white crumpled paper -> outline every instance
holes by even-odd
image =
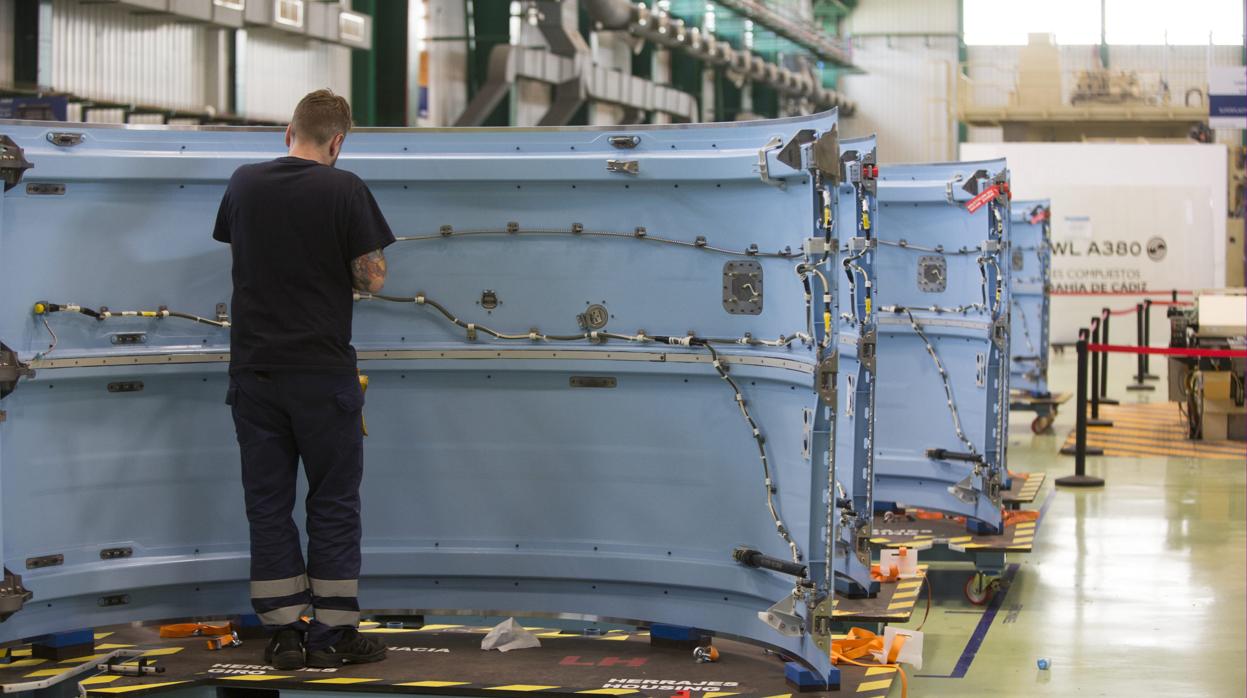
[[[518,649],[541,647],[539,639],[516,622],[515,618],[509,618],[491,629],[481,642],[481,650],[488,650],[496,649],[502,652]]]

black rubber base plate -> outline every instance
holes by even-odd
[[[1073,487],[1097,487],[1102,486],[1106,483],[1102,478],[1086,475],[1072,475],[1055,479],[1056,486]]]
[[[1086,426],[1091,427],[1112,427],[1114,423],[1110,420],[1102,419],[1096,419],[1088,418],[1086,422]]]

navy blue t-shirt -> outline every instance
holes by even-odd
[[[282,157],[275,160],[241,166],[233,174],[220,205],[213,238],[231,244],[233,291],[231,307],[231,374],[246,371],[356,372],[356,353],[350,344],[353,302],[351,260],[389,245],[396,240],[366,184],[355,174],[297,157]]]

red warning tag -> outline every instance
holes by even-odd
[[[1000,193],[1000,187],[997,185],[992,185],[978,194],[966,204],[966,210],[971,213],[977,212],[977,210],[991,201]]]
[[[1030,224],[1037,224],[1050,218],[1050,211],[1046,209],[1039,209],[1030,219]]]

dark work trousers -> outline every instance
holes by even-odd
[[[242,475],[251,542],[251,594],[253,607],[265,625],[306,630],[308,649],[322,649],[335,642],[344,628],[355,627],[360,617],[357,596],[361,557],[360,487],[362,475],[362,423],[363,393],[356,375],[282,372],[245,372],[232,376],[226,402],[231,406],[241,453]],[[306,566],[298,529],[292,518],[300,458],[308,481],[306,532],[309,540]],[[309,624],[302,619],[309,605],[314,609],[314,620]]]

